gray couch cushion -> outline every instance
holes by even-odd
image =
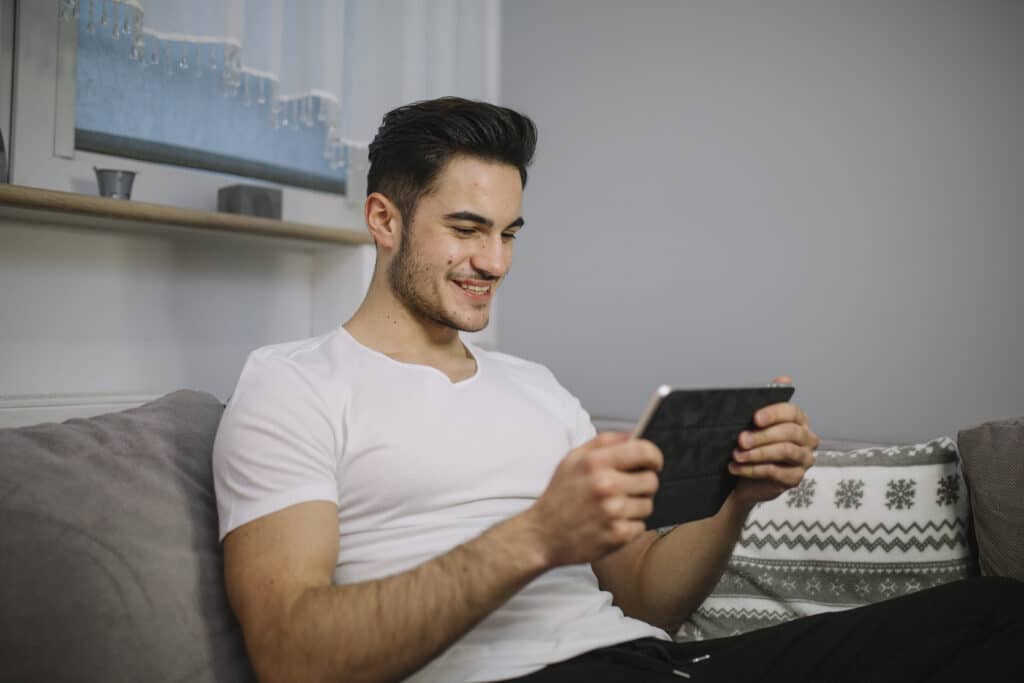
[[[0,430],[0,663],[5,681],[160,681],[225,683],[253,680],[238,626],[226,602],[210,463],[212,446],[223,405],[212,395],[182,390],[135,409],[85,419]]]
[[[1024,417],[988,422],[959,432],[958,441],[965,479],[969,489],[981,570],[983,574],[1011,577],[1024,580]]]

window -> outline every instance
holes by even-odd
[[[344,192],[348,148],[329,137],[337,115],[336,99],[306,93],[282,101],[277,77],[243,66],[230,36],[170,34],[143,26],[143,14],[137,6],[112,0],[83,0],[77,15],[77,51],[74,148],[81,150],[233,174],[333,193]],[[211,33],[220,27],[208,24],[195,27]],[[250,22],[269,21],[269,17],[249,16]],[[258,50],[262,45],[246,45],[246,50]]]

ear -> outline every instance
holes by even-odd
[[[396,205],[383,194],[374,191],[367,198],[364,205],[364,216],[371,236],[379,248],[390,250],[397,248],[401,238],[402,220]]]

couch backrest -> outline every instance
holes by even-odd
[[[224,406],[210,394],[180,390],[138,408],[85,419],[0,430],[0,666],[5,681],[160,681],[226,683],[255,680],[245,654],[239,627],[226,601],[211,470],[212,445]]]

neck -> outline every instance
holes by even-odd
[[[467,352],[460,339],[456,329],[416,316],[400,301],[394,296],[389,287],[375,279],[357,311],[344,325],[345,329],[363,345],[391,356],[399,356],[409,358],[424,358],[441,356],[464,357]]]

